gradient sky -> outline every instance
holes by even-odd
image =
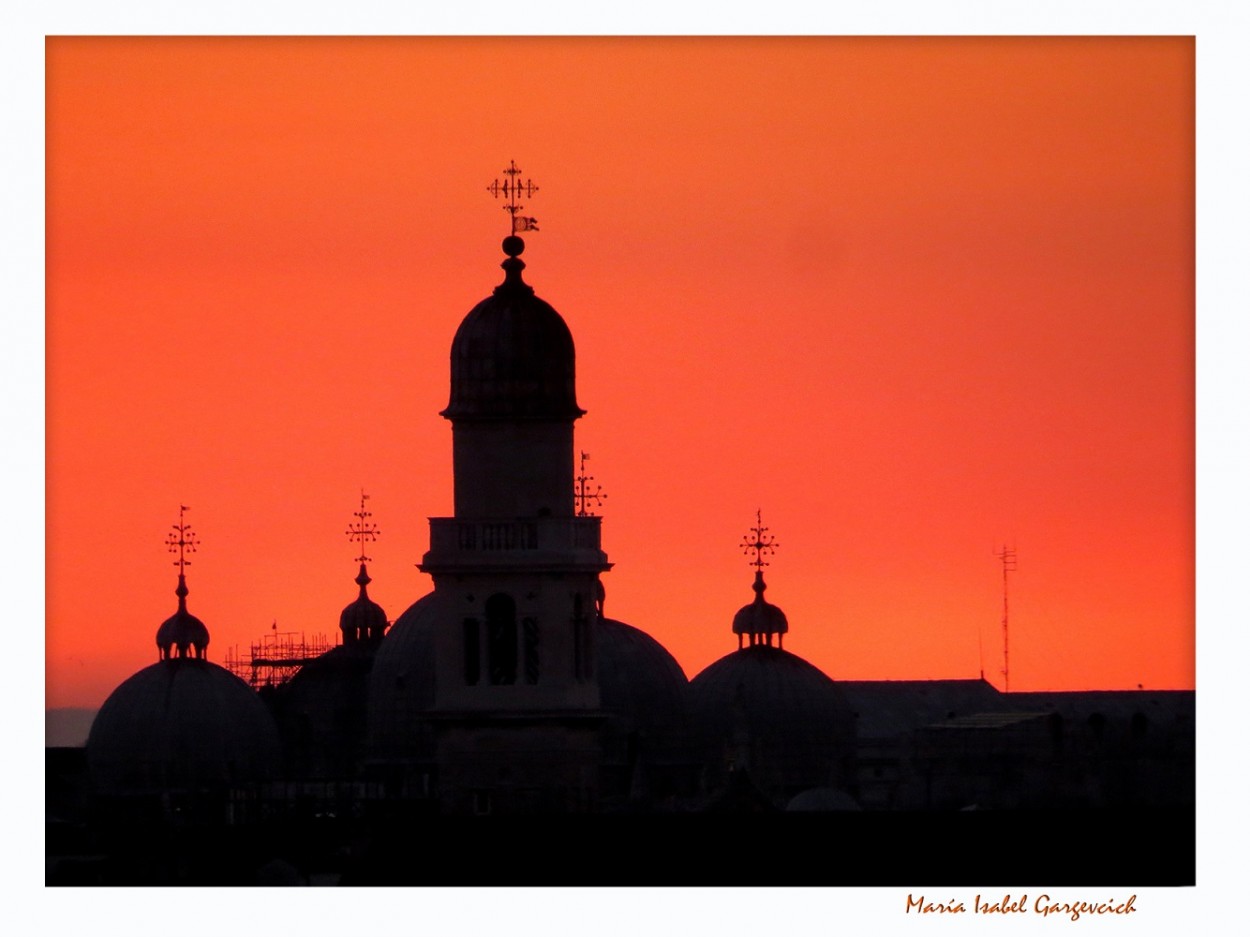
[[[513,157],[542,190],[527,204],[542,230],[527,238],[527,279],[570,323],[578,349],[579,444],[604,490],[607,611],[663,641],[690,676],[736,646],[730,619],[751,597],[751,570],[739,547],[759,508],[780,545],[767,572],[769,596],[791,620],[786,646],[842,679],[1002,676],[1002,572],[994,550],[1014,545],[1020,568],[1010,576],[1012,689],[1194,686],[1194,42],[1187,38],[414,39],[52,38],[47,41],[47,705],[98,705],[119,681],[156,658],[155,629],[175,608],[176,571],[163,543],[181,503],[203,544],[188,572],[190,608],[211,630],[210,660],[278,628],[336,637],[339,610],[353,598],[356,549],[344,535],[363,487],[383,536],[371,549],[372,594],[393,619],[431,587],[414,566],[428,546],[427,518],[452,512],[447,352],[459,319],[497,283],[507,217],[484,189]]]

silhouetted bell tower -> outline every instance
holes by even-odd
[[[472,790],[516,803],[522,789],[530,799],[565,790],[563,809],[587,809],[594,799],[599,693],[595,672],[594,631],[600,574],[611,567],[600,547],[600,517],[575,514],[573,422],[585,413],[576,402],[574,343],[565,320],[522,279],[524,241],[513,233],[503,240],[505,280],[469,312],[457,330],[451,348],[450,401],[441,414],[453,424],[454,517],[431,519],[431,544],[419,568],[433,577],[441,622],[435,638],[434,712],[439,713],[439,772],[448,790]],[[491,190],[510,195],[514,233],[518,227],[515,177]],[[521,218],[529,231],[534,219]]]

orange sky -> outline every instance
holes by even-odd
[[[55,39],[47,43],[47,705],[98,705],[119,681],[156,658],[155,629],[174,609],[175,570],[163,542],[181,502],[203,544],[188,572],[191,608],[211,629],[210,659],[278,628],[335,636],[339,609],[353,598],[356,549],[344,535],[363,485],[380,529],[369,590],[393,619],[431,586],[414,566],[428,545],[427,517],[452,511],[447,351],[460,318],[497,283],[507,218],[484,189],[512,157],[542,189],[528,204],[542,231],[527,238],[527,279],[569,322],[578,347],[579,442],[606,491],[607,611],[662,640],[690,676],[736,645],[729,621],[750,594],[751,571],[738,546],[759,507],[781,546],[768,569],[769,594],[792,623],[786,645],[840,679],[975,677],[980,634],[987,675],[1001,687],[1001,571],[993,550],[1013,543],[1011,688],[1193,687],[1194,46],[1192,39]]]

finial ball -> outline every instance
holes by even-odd
[[[510,235],[503,240],[502,245],[503,252],[511,257],[516,257],[523,253],[525,246],[523,239],[515,235]]]

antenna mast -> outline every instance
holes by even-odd
[[[1010,685],[1009,680],[1008,596],[1008,573],[1017,570],[1016,557],[1016,550],[1005,545],[1000,551],[996,551],[994,555],[1000,559],[1003,569],[1003,603],[1002,622],[1004,649],[1004,657],[1003,672],[1004,680],[1004,692],[1009,692]]]

